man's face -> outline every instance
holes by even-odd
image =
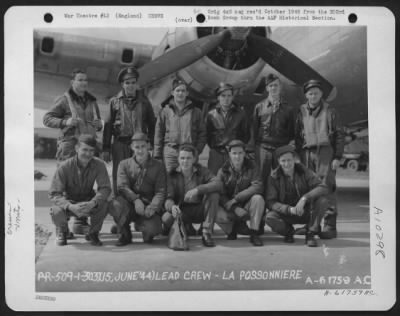
[[[266,90],[271,97],[276,97],[280,96],[281,88],[281,84],[279,80],[280,79],[276,79],[276,80],[270,83],[266,86]]]
[[[285,174],[292,174],[292,171],[293,173],[295,163],[294,154],[290,152],[289,152],[280,156],[279,160],[279,164],[283,170]]]
[[[182,171],[186,171],[191,170],[194,164],[195,160],[195,158],[192,152],[182,150],[179,152],[179,156],[178,159],[179,165],[182,170]]]
[[[172,91],[172,94],[176,103],[181,103],[185,102],[188,95],[188,93],[186,85],[183,84],[178,86]]]
[[[71,82],[71,83],[73,90],[79,93],[85,93],[83,92],[87,91],[88,85],[88,79],[86,74],[82,73],[77,73],[79,74],[76,74],[74,79]]]
[[[310,105],[318,105],[321,99],[323,94],[321,90],[317,87],[313,87],[307,91],[305,95]]]
[[[235,168],[240,169],[241,169],[242,166],[244,161],[245,156],[245,152],[243,148],[238,146],[239,147],[234,147],[230,149],[229,154],[230,159]]]
[[[131,148],[134,153],[134,154],[139,161],[143,161],[147,159],[148,158],[149,146],[148,142],[141,140],[139,141],[133,141],[131,145]]]
[[[137,86],[138,87],[136,78],[129,78],[131,79],[124,80],[122,83],[122,87],[125,93],[125,95],[130,96],[135,96],[137,90]]]
[[[232,103],[233,99],[233,94],[232,90],[225,90],[227,91],[223,91],[218,97],[219,104],[223,107],[225,111],[228,110]]]
[[[81,142],[77,145],[76,149],[78,157],[78,159],[81,163],[85,165],[94,157],[95,153],[95,148],[88,145],[85,143]]]

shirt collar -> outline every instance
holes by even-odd
[[[193,104],[192,104],[191,100],[187,99],[186,98],[185,105],[182,109],[181,112],[183,112],[192,107]],[[178,110],[178,108],[174,100],[174,98],[172,98],[169,103],[169,105],[176,113]]]
[[[94,157],[89,161],[87,166],[86,167],[82,166],[79,162],[78,155],[77,153],[74,157],[74,164],[75,164],[77,168],[82,169],[86,169],[91,166],[92,162],[93,164]]]
[[[307,104],[307,108],[309,115],[311,115],[315,117],[317,117],[321,111],[323,103],[323,101],[321,100],[318,105],[314,108],[312,109],[309,104],[308,102]]]
[[[134,99],[136,100],[138,98],[138,94],[136,90],[136,93],[134,97],[127,97],[125,94],[123,89],[117,94],[117,98],[121,98]]]
[[[227,113],[231,111],[236,111],[237,109],[236,103],[235,105],[233,102],[231,106],[227,112]],[[222,107],[219,103],[218,103],[216,107],[216,109],[219,113],[223,112]]]
[[[198,174],[200,171],[200,167],[195,163],[193,166],[193,174],[196,174],[194,173]],[[175,170],[176,172],[184,174],[182,172],[182,170],[180,166],[179,165]]]
[[[71,86],[68,91],[72,99],[84,102],[85,104],[88,101],[92,101],[96,100],[96,98],[86,91],[85,92],[83,97],[77,95]]]
[[[136,160],[136,156],[134,154],[132,158],[135,164],[139,166],[141,168],[146,168],[150,165],[151,161],[150,153],[149,155],[148,153],[148,157],[146,161],[142,164],[141,164]]]

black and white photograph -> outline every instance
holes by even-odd
[[[395,229],[387,224],[395,220],[390,210],[395,184],[391,173],[387,177],[377,176],[376,146],[394,143],[394,123],[389,120],[376,122],[389,114],[375,110],[378,97],[371,93],[371,75],[381,73],[371,61],[376,54],[369,40],[378,30],[360,13],[358,17],[341,18],[341,10],[290,8],[197,9],[192,22],[185,25],[177,13],[176,23],[141,24],[139,20],[158,15],[144,11],[112,9],[81,10],[72,7],[55,15],[44,15],[44,24],[32,23],[23,34],[33,42],[24,48],[29,60],[32,91],[26,96],[30,127],[18,135],[33,155],[21,154],[9,165],[17,171],[19,160],[29,161],[24,172],[34,176],[28,206],[21,194],[11,194],[6,202],[6,241],[23,240],[20,229],[33,236],[23,243],[29,261],[29,287],[36,296],[35,303],[67,306],[63,298],[79,294],[79,303],[90,309],[107,294],[140,297],[156,306],[142,305],[139,310],[157,310],[166,304],[151,303],[151,294],[164,295],[185,292],[192,302],[196,293],[208,302],[205,308],[234,309],[239,305],[236,294],[247,295],[241,306],[248,310],[254,294],[273,299],[285,293],[298,293],[302,308],[315,309],[320,300],[334,301],[356,296],[359,301],[378,300],[375,275],[381,261],[390,269],[395,251],[387,243]],[[253,17],[251,23],[235,19],[229,16]],[[273,304],[260,303],[263,310],[277,307]],[[311,290],[318,294],[312,299],[303,297]],[[126,303],[123,310],[136,310],[134,304]],[[14,269],[21,257],[12,255]],[[15,190],[14,180],[10,180],[10,190]],[[212,302],[223,297],[225,304]],[[15,128],[10,124],[5,137]],[[387,168],[395,165],[388,157]],[[394,113],[394,104],[385,108]],[[116,23],[100,23],[112,18]],[[325,16],[335,17],[331,23]],[[182,301],[177,309],[185,309]]]

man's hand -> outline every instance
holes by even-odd
[[[102,158],[106,163],[107,161],[107,163],[111,161],[111,156],[110,152],[106,151],[105,150],[102,154]]]
[[[241,207],[235,207],[234,210],[234,214],[240,218],[244,217],[244,216],[248,215],[248,212],[244,209]]]
[[[184,200],[185,202],[189,202],[193,200],[195,198],[198,193],[198,189],[196,188],[193,189],[188,191],[185,195]]]
[[[78,119],[72,118],[73,117],[69,118],[66,122],[66,126],[77,126],[78,124]]]
[[[143,202],[139,199],[137,199],[134,201],[135,211],[136,213],[141,216],[145,216],[144,211],[145,211],[145,207]]]
[[[296,213],[298,216],[302,216],[304,213],[304,207],[307,201],[308,200],[304,197],[302,197],[298,202],[295,207],[296,211]]]
[[[296,207],[289,206],[289,214],[295,216],[297,216],[297,212]]]
[[[96,207],[96,203],[93,201],[87,201],[89,202],[84,202],[80,203],[83,207],[82,209],[81,207],[81,211],[86,217],[89,216],[90,216],[91,211]]]
[[[238,203],[236,199],[233,199],[229,200],[229,201],[225,203],[224,208],[225,206],[226,211],[229,211],[227,212],[231,211],[233,206]]]
[[[174,205],[173,204],[171,211],[173,218],[175,218],[179,215],[181,215],[181,211],[179,207],[180,206]]]
[[[155,213],[155,209],[152,207],[147,206],[144,212],[144,216],[147,218],[148,218],[152,217]]]
[[[97,119],[95,119],[92,124],[93,124],[93,125],[96,129],[98,131],[102,129],[103,125],[101,120]]]
[[[336,159],[335,158],[332,162],[332,166],[331,164],[332,170],[337,170],[339,168],[340,164],[340,160]]]
[[[87,217],[90,215],[90,211],[95,207],[95,202],[91,201],[89,202],[83,202],[74,204],[70,204],[68,207],[68,210],[75,214],[76,216],[81,217]]]

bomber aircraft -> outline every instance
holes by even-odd
[[[139,44],[124,40],[108,39],[90,36],[87,29],[83,30],[86,35],[69,34],[62,29],[37,29],[34,33],[34,82],[35,132],[39,137],[56,138],[58,131],[46,128],[41,123],[42,116],[53,103],[56,97],[62,94],[69,85],[71,71],[75,68],[81,68],[87,72],[89,79],[89,91],[97,97],[103,119],[106,115],[108,100],[121,89],[116,80],[117,74],[123,67],[132,66],[139,68],[140,75],[139,84],[142,90],[149,98],[157,115],[162,103],[170,96],[171,82],[176,76],[189,83],[190,95],[203,109],[203,114],[215,100],[214,89],[221,82],[228,82],[235,87],[235,102],[243,105],[249,115],[257,102],[266,97],[262,78],[272,72],[282,77],[285,97],[291,105],[298,106],[304,102],[301,86],[309,79],[318,79],[323,83],[324,97],[337,108],[343,123],[353,133],[368,128],[366,28],[357,26],[323,27],[258,27],[198,27],[165,29],[165,34],[158,45]],[[116,34],[133,34],[140,32],[145,35],[149,29],[132,28],[116,29]]]

